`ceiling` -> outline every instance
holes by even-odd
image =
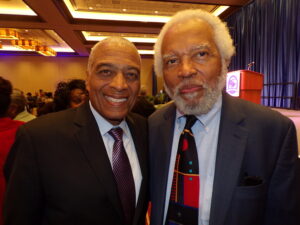
[[[41,45],[50,47],[57,52],[57,56],[88,56],[91,48],[96,42],[102,38],[114,35],[130,37],[139,50],[145,50],[141,53],[142,57],[152,57],[153,44],[163,24],[175,13],[180,10],[194,8],[199,8],[214,13],[223,8],[226,10],[219,15],[222,20],[240,8],[254,0],[23,0],[0,0],[0,30],[6,28],[11,28],[19,33],[19,38],[38,41]],[[2,47],[0,50],[0,55],[39,55],[34,50],[28,51],[17,49],[11,44],[11,40],[0,40]],[[228,5],[227,9],[223,7]]]

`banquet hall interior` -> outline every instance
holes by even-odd
[[[40,90],[44,92],[54,93],[58,83],[75,79],[86,79],[87,60],[92,46],[98,41],[111,36],[120,36],[126,38],[135,44],[142,58],[141,87],[150,100],[157,106],[166,103],[169,99],[165,95],[162,78],[156,76],[153,67],[153,47],[159,32],[163,25],[175,13],[180,10],[197,8],[210,12],[219,17],[228,24],[231,33],[236,47],[236,53],[229,67],[229,71],[246,71],[258,73],[262,76],[257,104],[261,104],[276,110],[292,119],[296,126],[298,133],[298,140],[300,140],[300,103],[299,99],[300,55],[300,1],[296,0],[41,0],[0,0],[0,76],[10,81],[14,87],[26,94],[38,95]]]

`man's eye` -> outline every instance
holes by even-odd
[[[106,76],[104,77],[108,76],[111,76],[113,74],[111,70],[103,69],[104,70],[100,70],[96,73],[102,76]]]
[[[170,59],[166,61],[166,65],[170,65],[174,64],[179,60],[175,59]]]
[[[200,57],[204,57],[209,55],[210,54],[206,51],[203,51],[196,53],[196,56]]]
[[[138,79],[139,75],[138,73],[134,72],[129,72],[127,73],[126,74],[126,78],[130,80],[134,80]]]

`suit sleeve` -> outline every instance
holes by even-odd
[[[12,148],[5,166],[6,178],[9,177],[4,204],[4,225],[42,225],[41,217],[43,208],[42,205],[42,191],[39,178],[39,174],[35,152],[34,143],[33,143],[29,133],[23,125],[20,129],[15,143]]]
[[[297,143],[296,132],[294,124],[290,121],[290,126],[286,133],[279,155],[270,183],[268,194],[268,198],[266,215],[265,220],[265,225],[300,225],[300,198],[299,165],[298,152]]]

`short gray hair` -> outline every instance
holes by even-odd
[[[208,23],[212,28],[214,32],[214,39],[221,56],[221,58],[228,64],[225,66],[228,66],[231,59],[235,52],[235,48],[227,26],[225,22],[223,22],[217,17],[212,14],[207,12],[200,9],[194,9],[190,10],[184,10],[177,13],[164,25],[159,35],[154,48],[155,52],[154,59],[154,63],[155,71],[157,76],[163,76],[163,65],[161,52],[162,42],[166,33],[170,27],[177,23],[185,21],[191,19],[199,19]]]

